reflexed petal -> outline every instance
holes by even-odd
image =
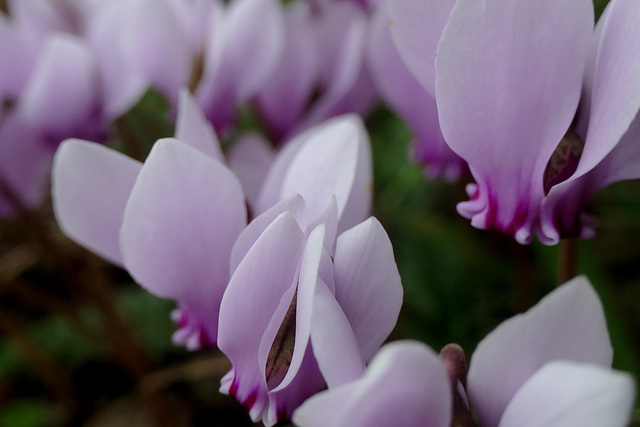
[[[311,321],[311,338],[314,355],[329,388],[334,388],[358,379],[364,374],[365,370],[359,345],[353,332],[351,325],[334,296],[323,283],[318,283],[313,298],[313,313]]]
[[[225,165],[225,159],[221,149],[220,144],[215,131],[205,117],[202,111],[188,91],[184,88],[180,94],[180,99],[178,116],[176,126],[175,135],[176,139],[186,143],[192,147],[213,158]]]
[[[122,154],[95,143],[72,139],[63,142],[54,157],[52,177],[52,186],[53,206],[57,221],[64,232],[75,241],[110,261],[122,267],[123,261],[118,238],[126,205],[141,168],[140,163]]]
[[[605,369],[600,366],[559,361],[547,364],[532,376],[516,394],[507,407],[500,422],[500,427],[520,426],[524,427],[545,426],[584,427],[622,427],[628,425],[631,415],[634,399],[634,381],[630,375]]]
[[[231,248],[246,222],[244,199],[240,184],[232,173],[220,163],[179,141],[171,139],[157,141],[140,173],[126,208],[120,238],[125,265],[134,278],[149,291],[161,297],[174,299],[187,304],[190,310],[202,317],[208,329],[214,336],[217,329],[217,310],[230,276],[229,267]]]
[[[224,383],[220,391],[233,396],[246,405],[252,406],[251,398],[264,402],[268,390],[264,378],[265,365],[260,364],[257,355],[267,328],[279,312],[280,323],[291,301],[306,238],[294,217],[286,211],[276,218],[263,232],[236,269],[229,283],[221,304],[218,338],[218,346],[233,363],[233,376]],[[252,413],[253,420],[258,420],[262,413]]]
[[[390,17],[389,22],[393,39],[400,55],[409,69],[428,93],[435,98],[435,86],[436,74],[434,66],[437,46],[454,4],[455,0],[389,0]]]
[[[243,136],[232,146],[227,155],[229,167],[238,177],[242,184],[250,208],[255,212],[258,202],[258,198],[263,184],[276,155],[268,141],[258,134],[252,133]]]
[[[336,198],[339,218],[339,231],[347,229],[361,221],[369,214],[371,201],[371,156],[368,138],[361,119],[354,115],[346,115],[336,119],[311,136],[298,151],[291,163],[282,185],[281,198],[297,192],[306,200],[311,222],[324,212],[333,194]]]
[[[281,4],[276,0],[240,0],[230,4],[225,21],[226,28],[225,39],[227,43],[224,54],[224,61],[221,66],[227,68],[229,76],[233,76],[234,88],[238,102],[244,102],[262,86],[277,66],[280,61],[284,46],[283,14]]]
[[[501,415],[516,392],[535,372],[548,362],[562,359],[576,362],[597,364],[606,367],[611,367],[612,350],[602,307],[597,295],[585,277],[578,277],[556,289],[527,312],[505,321],[479,343],[471,359],[467,382],[469,398],[484,426],[490,427],[497,426]]]
[[[123,46],[126,41],[121,35],[122,31],[121,23],[129,8],[129,1],[125,0],[104,2],[96,9],[89,22],[86,36],[96,57],[100,72],[103,89],[102,93],[104,113],[109,121],[120,116],[134,106],[143,95],[147,88],[149,82],[136,67],[132,58],[128,57]]]
[[[48,177],[53,155],[50,149],[31,127],[26,125],[13,113],[3,118],[0,116],[0,179],[4,181],[21,201],[26,209],[34,208],[43,201],[48,191]],[[0,217],[8,217],[20,214],[0,189]]]
[[[49,135],[56,137],[65,137],[72,131],[79,127],[79,121],[86,121],[92,114],[96,107],[97,99],[97,80],[96,67],[89,47],[82,39],[69,35],[55,35],[50,38],[26,85],[24,93],[20,99],[18,108],[30,124]]]
[[[261,87],[257,97],[256,102],[270,132],[279,141],[291,131],[299,120],[316,84],[319,58],[313,33],[309,30],[312,20],[310,5],[303,2],[296,2],[285,9],[284,21],[286,34],[284,50],[281,61],[278,66],[270,75],[266,84]]]
[[[389,24],[389,15],[386,7],[380,7],[376,12],[371,27],[368,54],[369,64],[378,90],[388,104],[406,121],[414,136],[413,154],[419,162],[427,165],[427,172],[430,177],[437,178],[444,177],[450,179],[457,179],[463,170],[463,162],[446,144],[440,130],[435,95],[427,92],[411,73],[400,57],[392,40]],[[433,79],[432,85],[436,83],[434,74]],[[433,54],[435,58],[435,44]]]
[[[606,19],[603,24],[593,80],[593,91],[591,95],[591,108],[589,125],[584,148],[578,167],[573,177],[576,178],[586,173],[597,165],[616,145],[625,133],[636,116],[640,107],[640,79],[636,77],[640,74],[640,19],[640,6],[635,0],[616,0],[611,2],[607,8]]]
[[[336,290],[336,298],[350,322],[361,348],[363,358],[366,362],[372,357],[391,332],[396,323],[402,302],[403,293],[400,278],[394,258],[391,243],[381,224],[372,217],[339,236],[334,259]]]
[[[483,229],[497,229],[512,235],[521,243],[529,242],[538,207],[544,195],[543,176],[548,161],[573,119],[580,95],[582,78],[593,29],[593,6],[589,0],[574,0],[562,2],[547,0],[533,2],[526,0],[460,0],[455,4],[439,44],[436,61],[436,96],[443,135],[451,148],[468,162],[478,184],[477,191],[471,201],[459,205],[458,210],[464,216],[472,219],[472,226]]]
[[[232,249],[231,258],[231,270],[232,274],[253,245],[268,226],[278,217],[284,212],[288,212],[296,221],[301,229],[306,229],[306,206],[303,198],[299,194],[295,194],[290,197],[278,203],[268,210],[250,222],[244,230],[239,235]]]
[[[327,426],[344,427],[380,427],[393,425],[406,426],[448,427],[451,423],[452,397],[450,385],[443,366],[434,351],[422,343],[406,341],[386,345],[372,361],[366,374],[359,380],[318,394],[307,401],[294,414],[294,422],[301,427]]]

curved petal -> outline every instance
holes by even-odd
[[[178,115],[175,132],[175,138],[185,143],[225,165],[225,159],[221,149],[220,144],[215,131],[205,117],[204,114],[191,95],[186,89],[182,89],[180,95]]]
[[[589,0],[575,0],[560,2],[553,0],[533,2],[526,0],[460,0],[454,6],[438,47],[436,62],[436,97],[443,135],[451,148],[468,162],[478,185],[471,201],[459,205],[458,210],[464,216],[472,219],[472,226],[483,229],[495,229],[508,233],[522,243],[530,242],[540,202],[544,196],[543,177],[548,160],[568,128],[574,116],[580,95],[582,78],[593,29],[593,6]]]
[[[246,214],[242,189],[236,177],[225,166],[181,142],[173,139],[165,139],[156,142],[139,175],[126,208],[120,236],[123,256],[127,269],[140,284],[152,293],[161,297],[175,299],[187,305],[191,311],[197,314],[205,324],[213,341],[217,330],[218,308],[230,276],[229,267],[231,248],[246,223]]]
[[[313,348],[313,352],[323,376],[330,388],[335,388],[356,380],[363,376],[365,371],[364,361],[361,354],[360,347],[357,341],[350,323],[333,295],[324,283],[318,283],[313,298],[313,312],[311,322],[311,340]]]
[[[435,97],[435,89],[430,93],[426,91],[411,73],[402,60],[391,38],[391,33],[389,25],[389,11],[383,6],[377,9],[371,24],[368,52],[368,62],[377,88],[384,99],[406,122],[413,134],[414,138],[413,154],[419,161],[427,166],[427,174],[432,178],[444,177],[450,179],[458,179],[464,169],[464,163],[446,144],[440,128]],[[434,73],[432,85],[436,84]],[[435,58],[435,43],[433,55]]]
[[[640,48],[640,6],[634,0],[614,0],[608,5],[605,20],[603,24],[594,72],[589,126],[582,155],[577,169],[572,178],[576,178],[583,175],[592,169],[613,150],[627,130],[640,109],[640,56],[637,52]]]
[[[126,205],[142,166],[141,163],[113,150],[92,142],[71,139],[63,142],[54,157],[52,176],[52,188],[53,206],[57,221],[64,232],[75,241],[117,265],[124,265],[118,237],[122,224]]]
[[[403,291],[390,240],[379,221],[372,217],[339,236],[336,247],[334,262],[336,289],[336,298],[350,322],[361,349],[363,359],[368,362],[394,328],[402,303]]]
[[[270,134],[274,136],[277,141],[281,141],[297,124],[311,96],[317,80],[319,57],[317,52],[315,39],[309,27],[312,23],[311,9],[309,4],[302,2],[296,2],[285,9],[284,17],[285,33],[286,33],[284,51],[280,63],[260,89],[256,98],[256,103]]]
[[[371,208],[371,189],[372,185],[371,156],[368,138],[361,119],[354,115],[346,115],[336,119],[311,136],[297,152],[288,169],[281,188],[281,198],[297,192],[306,200],[311,222],[325,211],[334,194],[338,205],[339,231],[347,229],[361,221],[368,215]]]
[[[328,426],[343,427],[378,427],[394,425],[413,426],[448,427],[451,423],[452,401],[452,391],[444,368],[434,351],[422,343],[407,341],[402,341],[386,345],[372,361],[366,374],[359,380],[318,394],[307,401],[294,413],[293,422],[302,427]]]
[[[128,12],[129,4],[128,0],[113,1],[109,2],[102,2],[95,10],[88,21],[86,37],[91,46],[99,68],[101,79],[104,114],[108,120],[112,120],[120,116],[134,106],[143,95],[147,89],[149,82],[135,65],[132,58],[128,57],[123,46],[126,41],[121,35],[123,18]]]
[[[265,365],[261,364],[257,356],[267,328],[275,317],[274,313],[282,312],[278,320],[282,322],[284,314],[291,302],[306,238],[294,217],[285,211],[268,226],[248,252],[235,271],[230,281],[221,303],[218,337],[218,346],[233,364],[232,373],[223,380],[221,392],[231,395],[247,406],[253,409],[250,416],[256,421],[262,417],[267,401],[268,388],[264,378]]]
[[[52,138],[63,138],[69,136],[97,113],[97,71],[94,59],[88,45],[80,38],[66,34],[52,36],[48,41],[26,85],[23,95],[20,99],[18,107],[21,113],[30,124]]]
[[[532,376],[516,394],[507,407],[500,423],[500,427],[520,426],[527,427],[556,425],[566,427],[622,427],[628,425],[633,407],[635,390],[633,378],[628,374],[612,371],[595,365],[579,364],[558,361],[547,364]]]
[[[225,68],[228,76],[233,80],[237,102],[243,102],[253,95],[263,85],[279,63],[284,46],[283,14],[280,2],[273,0],[240,0],[230,4],[225,21],[225,44],[224,57],[221,67]]]
[[[10,114],[5,117],[0,117],[0,177],[4,185],[8,185],[19,199],[24,208],[30,209],[42,203],[48,192],[48,178],[53,155],[51,150],[37,133],[31,127],[27,125],[15,114]],[[16,206],[0,191],[0,217],[10,217],[21,214]]]
[[[242,183],[249,207],[254,211],[257,207],[259,194],[265,179],[274,160],[275,154],[271,145],[265,138],[255,133],[251,133],[242,136],[231,148],[227,153],[229,167],[236,175]]]
[[[436,55],[437,46],[454,4],[456,0],[389,0],[389,11],[390,15],[389,24],[392,36],[399,53],[408,68],[423,87],[431,96],[435,97],[435,88],[436,72],[434,66]]]
[[[578,277],[560,287],[548,295],[529,311],[505,321],[480,342],[472,356],[467,379],[467,389],[470,400],[483,426],[496,427],[503,412],[519,388],[539,369],[548,362],[561,359],[610,367],[612,359],[612,351],[603,310],[597,295],[585,277]]]
[[[237,267],[254,244],[271,223],[284,212],[291,214],[302,230],[306,229],[306,205],[303,198],[299,194],[295,194],[290,197],[278,203],[265,212],[260,215],[249,223],[245,229],[239,235],[232,249],[230,263],[231,267],[230,271],[234,272]]]

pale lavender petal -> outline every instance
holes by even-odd
[[[123,265],[119,239],[119,234],[126,205],[142,165],[137,161],[99,144],[78,140],[66,140],[61,145],[54,158],[52,177],[52,188],[53,206],[57,221],[64,232],[75,241],[117,265]]]
[[[22,207],[27,209],[34,208],[44,200],[48,190],[48,178],[53,154],[51,149],[34,130],[13,113],[5,117],[0,117],[0,178],[20,200]],[[5,195],[0,189],[0,217],[11,217],[21,213]]]
[[[78,128],[93,115],[97,107],[97,68],[88,44],[78,37],[60,34],[50,37],[26,85],[25,90],[18,104],[19,111],[31,125],[54,138],[65,137]]]
[[[136,67],[132,58],[127,56],[125,47],[126,39],[121,35],[122,31],[121,23],[128,12],[129,6],[128,0],[121,0],[101,3],[90,17],[86,36],[96,57],[101,78],[104,114],[108,120],[113,120],[134,106],[147,89],[149,82]]]
[[[156,142],[139,175],[126,208],[120,236],[123,257],[127,269],[140,284],[155,295],[180,301],[205,324],[211,341],[215,342],[218,317],[217,313],[221,298],[230,277],[229,266],[231,248],[246,223],[246,214],[242,189],[236,177],[222,164],[181,142],[173,139],[165,139]]]
[[[640,48],[640,7],[635,0],[614,0],[608,5],[606,19],[603,24],[595,67],[591,103],[590,120],[584,148],[578,167],[573,177],[576,178],[586,173],[598,164],[616,145],[625,133],[636,116],[640,107],[640,79],[636,77],[640,74],[640,56],[637,52]]]
[[[265,83],[280,61],[284,46],[283,12],[281,3],[276,0],[239,0],[230,4],[225,21],[225,41],[224,62],[220,65],[228,70],[229,75],[234,75],[233,79],[238,102],[244,102],[251,96]]]
[[[292,215],[302,230],[307,229],[307,216],[306,205],[303,198],[299,194],[295,194],[290,197],[276,204],[266,211],[251,221],[238,237],[232,249],[230,265],[230,271],[233,273],[250,249],[260,236],[273,221],[283,213],[287,212]]]
[[[300,133],[286,143],[278,153],[273,161],[270,169],[264,180],[258,200],[255,214],[259,214],[265,211],[281,200],[281,194],[283,183],[288,172],[291,163],[305,143],[310,138],[332,122],[329,121]]]
[[[339,236],[334,261],[336,288],[336,298],[349,320],[360,345],[363,359],[368,362],[391,332],[396,323],[402,302],[403,291],[390,240],[379,221],[372,217]]]
[[[17,25],[4,15],[0,13],[0,62],[3,64],[0,68],[0,96],[5,97],[18,98],[28,78],[34,63],[37,59],[37,48],[30,38],[21,32]]]
[[[324,9],[317,25],[317,35],[319,56],[321,57],[320,82],[323,91],[322,95],[315,103],[304,122],[298,128],[305,128],[321,122],[333,116],[353,111],[355,107],[367,107],[375,98],[375,93],[370,76],[364,69],[368,21],[366,15],[357,7],[349,3],[338,3]]]
[[[416,426],[447,427],[451,424],[452,401],[451,388],[444,367],[435,352],[422,343],[407,341],[386,345],[372,361],[366,374],[361,379],[346,385],[317,394],[302,405],[294,414],[293,421],[301,427],[318,427],[330,425],[337,427],[379,427],[395,425],[402,426]]]
[[[352,327],[335,297],[324,283],[319,283],[316,287],[313,299],[313,312],[311,322],[311,340],[313,348],[313,352],[323,376],[330,388],[338,387],[358,379],[364,375],[365,369],[359,345],[354,334]]]
[[[220,144],[215,131],[207,120],[204,114],[191,95],[186,89],[181,89],[175,135],[176,139],[184,142],[225,165],[225,159],[221,149]]]
[[[455,0],[389,0],[390,17],[389,22],[393,39],[400,55],[409,69],[418,81],[431,96],[435,97],[435,86],[436,74],[434,63],[438,42],[445,27]]]
[[[471,220],[473,226],[483,229],[498,229],[511,235],[522,243],[530,242],[539,204],[544,196],[543,176],[548,161],[573,119],[580,95],[582,77],[593,30],[593,6],[589,0],[574,0],[563,2],[548,0],[533,2],[526,0],[460,0],[454,6],[438,47],[436,62],[436,96],[443,135],[451,148],[468,162],[478,185],[471,201],[458,205],[459,212]]]
[[[279,327],[292,300],[298,274],[298,268],[306,239],[294,217],[286,211],[276,218],[260,236],[234,272],[222,300],[218,336],[218,346],[232,362],[234,368],[222,381],[221,392],[234,396],[251,410],[250,414],[255,421],[260,419],[267,403],[268,388],[264,378],[265,365],[260,364],[257,356],[267,330],[273,330],[273,326]]]
[[[605,369],[597,365],[579,364],[559,361],[547,364],[532,376],[516,394],[505,410],[499,425],[501,427],[520,426],[524,427],[545,426],[580,427],[623,427],[628,425],[633,408],[635,391],[634,380],[630,375]]]
[[[579,277],[566,283],[548,295],[529,311],[505,321],[479,343],[471,359],[467,382],[469,399],[483,425],[489,427],[497,426],[502,413],[519,388],[539,369],[550,361],[561,360],[596,364],[606,367],[611,367],[612,351],[601,302],[586,278]]]
[[[347,115],[336,119],[311,136],[298,151],[292,160],[282,184],[281,197],[286,197],[291,194],[300,193],[307,203],[311,222],[324,212],[333,195],[335,195],[338,208],[339,224],[338,228],[339,232],[349,228],[366,218],[371,208],[372,179],[370,147],[367,134],[361,119],[354,115]]]
[[[464,168],[464,162],[446,145],[439,126],[437,108],[434,95],[427,92],[410,72],[400,57],[391,38],[388,8],[383,6],[376,11],[371,24],[370,37],[368,48],[368,58],[372,74],[377,88],[383,98],[406,122],[414,135],[413,154],[419,162],[427,166],[427,174],[432,178],[438,178],[443,177],[454,180],[459,178]]]
[[[180,89],[185,86],[189,77],[194,53],[184,46],[188,46],[186,35],[180,31],[179,23],[170,6],[165,1],[151,0],[135,0],[129,3],[129,9],[120,24],[121,31],[118,35],[122,40],[124,52],[142,74],[158,89],[167,97],[172,105],[176,105]]]
[[[311,96],[317,79],[319,58],[313,33],[309,28],[312,23],[311,9],[308,3],[296,2],[285,9],[284,19],[285,29],[285,42],[283,54],[279,64],[259,90],[255,102],[270,133],[276,140],[281,141],[295,126],[299,120]]]
[[[275,157],[275,153],[269,142],[263,137],[255,133],[251,133],[242,136],[231,148],[227,153],[228,163],[230,168],[236,175],[242,184],[249,207],[255,212],[257,208],[260,191]]]

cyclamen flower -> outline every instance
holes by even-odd
[[[505,321],[480,342],[472,357],[466,381],[466,392],[458,387],[456,393],[462,392],[463,409],[470,407],[476,412],[479,425],[486,427],[539,426],[543,425],[613,427],[626,425],[633,409],[634,383],[630,375],[610,370],[612,352],[601,303],[588,281],[581,276],[561,286],[527,312]],[[407,420],[401,425],[418,426],[450,427],[452,418],[452,387],[449,380],[465,380],[450,376],[451,371],[443,362],[437,363],[433,352],[419,344],[396,343],[382,349],[361,378],[320,393],[303,404],[294,415],[294,421],[302,427],[327,425],[351,427],[390,425],[388,419]],[[398,402],[398,411],[395,405],[382,405],[375,402]],[[409,378],[423,379],[424,383],[414,384]],[[465,425],[475,425],[468,418]],[[401,383],[403,377],[408,379],[406,384]]]
[[[234,396],[247,407],[254,422],[261,419],[267,427],[289,418],[291,414],[305,399],[322,389],[325,383],[321,374],[341,356],[344,347],[358,354],[351,366],[345,359],[339,362],[345,369],[339,376],[341,380],[356,379],[364,369],[362,361],[370,359],[395,325],[402,301],[402,289],[390,242],[382,227],[375,218],[371,218],[342,233],[337,240],[327,232],[332,227],[322,224],[315,226],[307,221],[303,198],[297,196],[286,203],[288,208],[266,227],[238,264],[223,298],[220,311],[219,346],[232,362],[233,368],[222,380],[221,392]],[[282,203],[262,215],[271,218],[283,209]],[[243,232],[253,236],[252,225],[267,222],[259,217]],[[333,209],[328,224],[335,224],[337,211]],[[325,377],[331,386],[334,378]],[[236,246],[244,239],[242,234]]]
[[[633,0],[612,0],[594,31],[592,2],[587,0],[553,1],[462,0],[456,3],[439,42],[435,64],[437,101],[441,127],[447,144],[467,162],[477,183],[468,187],[470,201],[459,204],[458,209],[476,228],[501,230],[522,243],[528,243],[535,233],[543,243],[553,244],[563,237],[587,237],[593,234],[589,221],[581,217],[582,207],[588,196],[611,182],[638,177],[638,126],[632,124],[640,106],[640,6]],[[405,59],[419,80],[425,80],[425,65],[434,58],[422,55],[420,33],[430,46],[438,38],[431,32],[424,33],[414,25],[397,34],[396,40]],[[401,17],[425,16],[429,3],[396,1],[395,9],[402,12],[395,21],[395,26],[402,27]]]
[[[232,248],[247,223],[244,191],[238,178],[227,167],[215,133],[188,92],[183,92],[175,139],[170,138],[158,141],[143,164],[107,148],[87,141],[71,140],[63,142],[54,159],[53,190],[54,211],[63,231],[77,242],[116,264],[125,267],[140,284],[155,295],[177,301],[179,308],[173,315],[180,328],[174,336],[174,342],[192,349],[216,343],[220,300],[235,266],[231,267]],[[370,150],[363,125],[355,116],[346,116],[309,131],[291,144],[286,159],[281,154],[273,163],[279,167],[270,172],[263,187],[265,210],[297,192],[306,196],[311,220],[321,223],[330,211],[323,212],[329,201],[334,200],[334,209],[350,221],[362,221],[370,210],[371,164],[361,165],[364,160],[370,162]],[[234,167],[241,167],[253,158],[249,153],[234,160]],[[335,219],[332,230],[334,238],[340,225]]]

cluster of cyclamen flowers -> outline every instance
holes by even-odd
[[[464,352],[453,344],[438,355],[424,344],[402,341],[382,346],[395,324],[402,304],[402,287],[389,238],[371,212],[372,180],[370,141],[359,116],[347,112],[367,112],[378,93],[404,118],[416,137],[415,152],[434,175],[457,179],[469,169],[477,183],[469,185],[470,200],[458,208],[477,228],[498,228],[526,244],[535,234],[544,244],[593,233],[581,209],[589,195],[612,182],[640,176],[640,5],[634,0],[613,0],[594,29],[591,0],[396,0],[373,2],[296,2],[285,7],[275,0],[193,1],[178,0],[54,1],[10,1],[10,15],[0,19],[1,68],[0,175],[28,205],[37,203],[42,171],[57,144],[52,173],[54,211],[63,231],[74,240],[128,271],[150,293],[176,301],[174,342],[191,350],[215,345],[229,358],[233,366],[220,388],[246,406],[253,420],[269,425],[292,418],[298,426],[559,425],[623,426],[628,420],[635,395],[631,376],[611,370],[612,351],[601,304],[587,279],[580,277],[560,287],[527,313],[505,321],[477,345],[467,370]],[[131,107],[150,86],[161,92],[177,110],[175,137],[158,140],[143,163],[89,140],[103,139],[112,121]],[[245,135],[225,154],[218,139],[234,127],[239,104],[255,107],[272,141],[282,148],[275,154],[260,135]],[[12,207],[5,201],[1,213]]]

